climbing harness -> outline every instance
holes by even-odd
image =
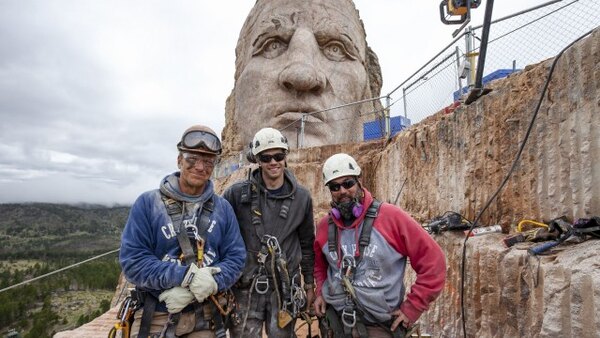
[[[183,218],[185,214],[184,205],[180,202],[161,194],[161,198],[177,234],[177,239],[182,252],[179,258],[184,265],[197,264],[200,268],[203,264],[205,240],[204,236],[210,226],[210,217],[214,208],[214,199],[207,200],[202,206],[197,226],[186,229],[183,225]],[[217,338],[224,338],[227,325],[237,320],[232,311],[235,306],[235,300],[233,295],[229,290],[209,297],[207,302],[200,303],[194,302],[193,306],[196,320],[195,330],[202,330],[209,329],[214,331]],[[154,295],[149,292],[141,290],[133,290],[131,298],[135,300],[138,307],[144,306],[138,338],[149,338],[152,319],[158,300]],[[159,337],[171,338],[176,337],[175,332],[181,313],[169,314],[168,319]],[[210,316],[208,324],[198,322],[199,318],[206,319]],[[192,245],[192,241],[195,245],[195,251]]]
[[[367,337],[367,331],[364,320],[364,316],[367,312],[358,299],[353,285],[356,269],[360,262],[365,250],[369,246],[374,219],[378,216],[379,209],[382,203],[378,200],[374,200],[367,210],[358,242],[358,253],[348,254],[344,255],[339,263],[341,280],[346,296],[345,303],[343,309],[339,312],[332,307],[328,307],[326,317],[327,324],[325,326],[332,330],[336,336],[342,334],[346,337],[352,337],[352,330],[355,329],[361,338]],[[333,221],[332,217],[329,217],[328,224],[328,249],[330,257],[337,263],[339,255],[338,252],[338,231],[337,226]],[[379,326],[391,332],[388,327],[379,322],[375,324]]]
[[[255,292],[260,295],[268,294],[271,283],[276,295],[278,308],[277,319],[279,328],[285,328],[296,318],[300,317],[302,307],[306,305],[306,294],[299,284],[299,276],[291,276],[288,267],[287,258],[282,250],[277,237],[267,233],[263,225],[259,194],[259,189],[256,184],[251,181],[251,171],[248,171],[248,177],[241,190],[241,203],[250,204],[251,221],[257,236],[260,240],[260,248],[256,254],[257,270],[251,277],[252,281],[248,296],[248,304],[250,304],[252,293]],[[279,212],[279,218],[287,219],[290,207],[294,198],[293,194],[283,200]],[[250,311],[246,311],[242,326],[242,336],[247,320]]]

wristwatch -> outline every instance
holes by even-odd
[[[303,288],[304,288],[305,291],[310,290],[314,290],[314,286],[315,288],[314,284],[304,284]]]

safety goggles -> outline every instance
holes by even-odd
[[[184,148],[191,149],[196,149],[203,148],[211,152],[217,153],[221,153],[221,143],[219,139],[214,135],[210,133],[203,131],[194,130],[185,134],[182,139],[181,144]]]
[[[335,183],[333,182],[328,184],[328,186],[331,192],[338,192],[341,188],[342,187],[347,190],[355,186],[357,182],[357,180],[352,178],[350,179],[344,180],[343,182],[339,183]]]
[[[195,167],[198,163],[202,163],[202,165],[206,168],[214,168],[217,162],[217,160],[218,159],[200,155],[184,152],[182,155],[185,160],[188,164],[190,168]]]
[[[273,159],[278,162],[282,161],[286,158],[286,154],[284,153],[276,153],[276,154],[269,155],[271,154],[259,154],[258,157],[259,161],[265,163],[269,163]]]

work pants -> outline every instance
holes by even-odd
[[[279,328],[277,320],[279,310],[277,296],[276,292],[270,288],[266,294],[260,294],[248,287],[244,288],[234,288],[234,292],[238,306],[237,312],[240,320],[240,324],[230,328],[230,338],[251,338],[262,337],[263,325],[266,333],[269,338],[296,338],[294,330],[295,324],[295,319],[290,322],[285,328]],[[251,299],[249,301],[249,295],[251,295]]]
[[[195,312],[191,311],[189,312],[181,313],[180,318],[176,327],[176,336],[183,338],[216,338],[215,333],[211,330],[194,331],[195,323],[196,325]],[[162,312],[155,312],[152,319],[150,331],[150,338],[159,337],[159,336],[168,320],[168,313]],[[141,310],[136,312],[134,317],[135,319],[132,325],[131,330],[130,338],[137,338],[140,327],[140,324],[143,311]]]

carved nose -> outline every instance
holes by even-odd
[[[316,94],[322,93],[326,84],[325,76],[313,65],[304,61],[297,61],[287,66],[280,74],[279,79],[280,85],[287,89],[287,90],[299,92],[308,92]]]

